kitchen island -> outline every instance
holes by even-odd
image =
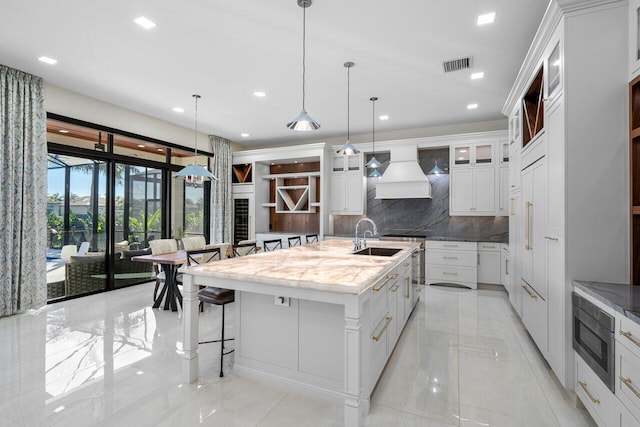
[[[183,363],[186,380],[191,383],[198,379],[198,286],[214,286],[235,290],[235,354],[234,373],[343,403],[345,426],[360,426],[364,415],[368,413],[371,393],[418,299],[418,287],[411,282],[411,256],[417,252],[418,244],[409,242],[375,242],[375,247],[399,249],[392,256],[358,255],[352,253],[352,242],[348,240],[333,240],[287,249],[220,261],[184,269]]]

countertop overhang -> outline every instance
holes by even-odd
[[[595,298],[607,306],[637,323],[640,324],[640,287],[634,286],[628,284],[610,283],[575,280],[573,282],[574,286]]]
[[[241,257],[231,258],[206,264],[182,268],[181,272],[195,276],[233,280],[345,294],[359,295],[364,292],[415,250],[419,248],[419,244],[412,242],[380,241],[371,242],[370,247],[398,248],[402,250],[391,257],[357,255],[353,254],[353,243],[349,240],[326,240],[317,243]]]

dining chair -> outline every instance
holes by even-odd
[[[200,235],[201,236],[195,236],[185,237],[180,240],[185,251],[204,249],[206,245],[206,241],[205,237]]]
[[[274,239],[272,240],[264,240],[263,243],[264,251],[271,251],[284,248],[282,246],[282,240],[280,239]]]
[[[298,246],[302,245],[301,240],[301,236],[295,236],[293,237],[289,237],[288,239],[288,243],[289,247]]]
[[[90,243],[86,241],[84,242],[82,242],[78,250],[77,251],[76,256],[85,256],[88,251],[90,247]]]
[[[223,360],[224,356],[232,353],[234,349],[225,352],[224,341],[233,341],[235,338],[225,338],[225,306],[235,301],[235,295],[234,290],[214,287],[203,287],[198,291],[198,296],[200,303],[200,310],[203,311],[203,304],[208,303],[213,305],[222,306],[221,335],[221,339],[200,342],[199,344],[214,343],[220,343],[220,369],[219,376],[223,378]],[[219,260],[221,259],[221,251],[219,247],[204,248],[206,249],[190,250],[187,251],[187,264],[190,266],[195,265],[199,265]]]
[[[231,246],[231,244],[227,242],[222,242],[224,243],[210,244],[206,245],[205,248],[219,248],[220,250],[220,257],[221,259],[225,259],[229,257],[229,247]],[[233,255],[234,254],[230,254],[232,257]]]
[[[311,235],[306,235],[306,242],[307,244],[312,243],[316,243],[320,240],[318,240],[318,235],[316,234],[309,234]]]
[[[176,239],[159,239],[149,241],[149,244],[152,255],[156,255],[177,252],[178,249]],[[154,263],[153,265],[156,278],[156,282],[154,290],[154,302],[157,298],[157,293],[161,283],[164,283],[166,280],[165,272],[161,269],[158,264]],[[180,282],[180,274],[176,278],[176,282]]]
[[[255,241],[252,243],[238,243],[237,245],[233,245],[233,256],[236,257],[244,256],[257,253],[257,246]]]
[[[71,261],[70,260],[71,256],[76,256],[77,252],[77,247],[74,243],[73,245],[64,245],[61,250],[60,256],[61,260],[67,263]]]

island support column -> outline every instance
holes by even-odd
[[[345,391],[349,396],[345,399],[344,410],[344,423],[345,427],[359,427],[363,425],[363,418],[368,412],[368,403],[362,398],[363,384],[363,371],[365,370],[363,342],[363,338],[365,331],[363,324],[363,311],[362,302],[358,296],[348,294],[345,306]]]
[[[183,374],[184,380],[188,383],[192,383],[198,380],[198,361],[199,327],[199,306],[198,293],[199,287],[194,284],[194,276],[187,274],[183,274],[183,317]]]

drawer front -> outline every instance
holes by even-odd
[[[576,356],[576,377],[575,390],[577,395],[599,426],[605,427],[611,425],[617,415],[618,409],[617,403],[613,394],[588,366],[577,353]]]
[[[525,282],[521,281],[520,286],[522,290],[522,320],[534,341],[545,357],[548,351],[548,317],[547,302],[529,286]]]
[[[377,324],[387,311],[387,295],[389,287],[393,287],[397,279],[397,273],[395,269],[388,273],[382,278],[377,281],[375,285],[371,289],[372,294],[371,297],[371,324],[372,326]]]
[[[640,426],[640,420],[636,419],[626,407],[620,402],[618,402],[620,415],[619,424],[614,424],[615,427],[636,427]]]
[[[371,378],[374,379],[373,383],[375,383],[375,379],[377,379],[385,365],[387,358],[388,350],[387,346],[388,334],[391,323],[394,319],[388,314],[382,318],[375,328],[372,328],[371,343]]]
[[[426,277],[431,281],[454,282],[477,282],[477,268],[461,267],[452,267],[433,265],[426,265]]]
[[[640,358],[634,354],[624,346],[617,343],[616,348],[616,394],[619,399],[634,416],[640,419]]]
[[[618,329],[616,336],[616,342],[619,342],[639,358],[640,358],[640,325],[629,319],[617,313],[616,314]]]
[[[465,250],[476,251],[477,247],[477,242],[466,242],[444,241],[431,241],[427,240],[425,248],[430,249],[457,250]]]
[[[488,251],[499,252],[501,249],[501,245],[500,243],[496,243],[478,242],[477,247],[478,251]]]
[[[449,265],[454,266],[462,266],[473,267],[477,265],[477,255],[472,252],[461,252],[437,250],[428,250],[426,253],[426,257],[425,262],[428,264]]]

